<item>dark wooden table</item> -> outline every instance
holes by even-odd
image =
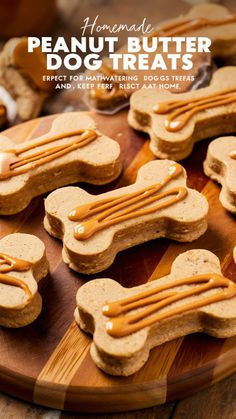
[[[128,413],[97,415],[87,415],[83,414],[62,412],[33,405],[13,398],[4,394],[0,394],[0,419],[65,419],[82,418],[86,417],[91,418],[122,418],[127,419],[131,418],[186,419],[236,419],[236,373],[222,381],[188,398],[164,405]],[[185,12],[189,7],[187,0],[149,0],[145,2],[142,0],[128,0],[124,1],[110,0],[58,0],[60,12],[60,16],[54,30],[56,35],[75,35],[83,20],[87,16],[94,17],[98,14],[100,14],[102,22],[107,23],[128,22],[141,21],[145,16],[153,22],[153,17],[156,16],[156,22]],[[236,4],[235,0],[227,0],[219,2],[229,7],[232,11],[236,12]],[[125,40],[125,33],[120,39],[122,44]]]
[[[99,414],[87,415],[83,414],[62,412],[55,410],[51,410],[26,403],[5,395],[0,395],[0,419],[81,419],[87,418],[90,419],[122,419],[184,419],[236,419],[236,373],[217,384],[192,396],[177,402],[142,410],[127,413],[98,415]]]

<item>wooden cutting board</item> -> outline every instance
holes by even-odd
[[[76,290],[88,279],[68,269],[61,259],[61,243],[48,235],[42,225],[44,214],[43,197],[35,198],[26,210],[15,216],[0,218],[0,237],[18,231],[37,235],[45,243],[52,273],[39,286],[44,303],[43,311],[38,319],[30,326],[16,330],[0,328],[0,390],[29,401],[54,408],[87,412],[110,412],[143,408],[186,396],[214,383],[236,370],[236,338],[224,339],[217,339],[201,334],[196,334],[170,342],[152,350],[148,362],[139,372],[127,378],[111,377],[100,371],[91,360],[89,350],[91,338],[79,330],[73,319]],[[196,145],[191,157],[182,162],[188,173],[190,187],[196,188],[206,196],[210,203],[209,227],[205,235],[192,244],[179,244],[166,239],[159,239],[119,253],[111,268],[96,277],[112,277],[128,288],[167,274],[173,261],[178,254],[192,248],[205,248],[215,253],[221,260],[224,274],[231,279],[236,278],[236,267],[232,259],[232,249],[236,241],[236,227],[235,218],[224,210],[219,202],[218,197],[220,188],[205,177],[202,171],[202,165],[207,149],[207,141]],[[134,182],[139,167],[154,158],[148,147],[148,139],[128,128],[125,112],[112,117],[92,115],[97,121],[98,129],[117,140],[121,146],[124,171],[120,178],[111,185],[104,187],[83,186],[91,193],[103,192],[111,188],[116,188]],[[16,142],[22,142],[47,132],[55,116],[50,116],[13,127],[4,133]]]

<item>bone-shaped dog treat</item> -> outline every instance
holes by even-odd
[[[118,143],[97,131],[93,120],[85,112],[60,114],[53,122],[49,132],[41,137],[16,145],[5,136],[0,135],[0,214],[14,214],[25,208],[33,197],[67,184],[83,181],[95,184],[105,184],[115,179],[120,173],[121,167],[119,159],[120,148]]]
[[[225,67],[216,71],[209,86],[198,90],[181,94],[172,94],[168,91],[155,89],[151,90],[142,89],[132,94],[130,110],[128,117],[129,123],[133,128],[146,132],[150,135],[150,148],[155,155],[160,158],[172,158],[176,160],[180,160],[188,156],[192,151],[195,142],[214,136],[235,132],[236,128],[236,67]]]
[[[211,142],[208,148],[207,156],[204,165],[204,170],[205,174],[222,185],[222,187],[219,198],[223,206],[229,211],[236,214],[236,137],[222,137],[215,140]]]
[[[94,82],[94,87],[90,89],[85,97],[89,105],[99,110],[109,114],[114,113],[127,106],[132,93],[147,84],[147,80],[157,82],[157,77],[158,70],[151,69],[151,64],[156,59],[157,51],[149,53],[149,68],[145,70],[134,69],[124,70],[121,61],[119,70],[113,70],[111,62],[107,59],[103,62],[102,66],[98,71],[98,80]],[[177,71],[179,76],[182,80],[176,88],[174,82],[170,87],[170,91],[183,92],[197,88],[208,83],[211,75],[211,63],[210,54],[196,52],[192,54],[193,67],[186,78],[186,71],[181,67],[182,63],[177,63]],[[166,66],[165,75],[171,77],[173,73],[170,63],[166,57]],[[120,54],[126,54],[128,48],[124,47],[116,53]],[[169,46],[169,53],[175,53],[174,45]],[[139,53],[134,53],[137,57],[145,52],[141,49]],[[91,78],[93,75],[89,70],[87,73]],[[167,54],[163,53],[163,61]]]
[[[24,37],[22,38],[13,38],[6,42],[0,55],[0,83],[8,92],[15,101],[17,109],[16,112],[20,119],[25,120],[31,119],[39,115],[44,102],[47,96],[51,93],[55,86],[55,82],[51,80],[51,76],[55,76],[55,72],[51,70],[47,70],[46,55],[42,53],[40,48],[36,48],[32,53],[28,52],[28,39]],[[49,76],[49,81],[45,79]]]
[[[125,187],[97,196],[90,195],[80,188],[70,187],[59,189],[50,194],[45,201],[46,216],[45,221],[45,228],[50,234],[63,240],[63,260],[74,270],[88,274],[102,271],[111,265],[116,255],[120,251],[155,238],[166,237],[179,241],[191,241],[196,239],[205,232],[207,225],[206,218],[208,210],[208,203],[204,196],[195,190],[189,189],[186,185],[186,174],[182,166],[172,161],[150,161],[139,170],[136,182],[132,185]]]
[[[42,308],[42,300],[38,290],[38,282],[48,274],[48,263],[46,257],[44,244],[35,236],[27,234],[16,233],[6,236],[0,240],[0,326],[17,328],[27,325],[34,321],[40,313]]]
[[[220,5],[206,3],[202,3],[191,8],[187,14],[165,22],[163,22],[151,36],[165,37],[194,36],[200,37],[203,36],[211,39],[211,54],[218,57],[227,56],[235,53],[236,49],[236,15],[231,13],[228,9]]]
[[[181,336],[197,332],[204,332],[212,336],[223,338],[231,336],[236,334],[236,284],[223,276],[221,272],[219,259],[212,253],[206,250],[190,250],[177,257],[173,264],[169,275],[149,282],[143,285],[132,288],[125,288],[115,281],[108,278],[96,279],[85,284],[77,292],[77,308],[75,312],[75,318],[81,329],[94,335],[91,347],[91,355],[97,366],[109,374],[126,376],[132,374],[141,368],[148,359],[150,350],[154,347]]]
[[[212,43],[210,49],[212,55],[220,57],[229,55],[233,55],[236,51],[236,15],[231,14],[225,7],[219,5],[207,4],[194,5],[186,15],[182,16],[160,23],[153,32],[147,35],[150,44],[153,37],[209,37]],[[93,88],[89,91],[89,100],[97,109],[111,111],[116,108],[118,109],[128,103],[131,93],[138,88],[120,88],[119,85],[123,81],[125,76],[138,76],[138,80],[143,86],[143,75],[152,76],[156,76],[157,72],[150,69],[150,64],[148,70],[135,71],[133,70],[123,70],[121,62],[118,70],[113,70],[111,61],[107,58],[99,71],[104,77],[110,77],[106,82],[110,88],[101,87],[101,81],[97,82],[97,87]],[[194,53],[192,58],[193,60],[193,68],[191,72],[195,79],[195,86],[199,87],[207,82],[209,78],[209,74],[210,58],[202,54]],[[185,91],[193,87],[192,82],[185,82],[181,81],[181,91]],[[155,51],[148,54],[151,63],[158,51]],[[123,47],[117,52],[122,54],[127,53],[127,47]],[[186,76],[186,72],[178,68],[178,75]],[[169,52],[176,53],[174,48],[171,52],[171,46],[169,46]],[[170,70],[164,74],[174,74]],[[136,54],[144,53],[142,49]],[[140,44],[142,47],[142,38],[140,38]]]

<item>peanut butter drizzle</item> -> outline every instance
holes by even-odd
[[[164,36],[169,37],[187,33],[196,30],[203,28],[207,26],[213,26],[213,27],[232,23],[236,23],[236,15],[233,15],[226,18],[218,19],[197,18],[187,19],[178,19],[176,22],[164,25],[159,28],[148,36],[150,40],[154,37]],[[120,95],[125,97],[125,92],[119,89],[119,83],[115,82],[112,82],[113,86],[112,90],[104,89],[91,89],[89,93],[91,99],[103,99],[103,100],[116,98]],[[99,71],[103,74],[108,75],[112,75],[119,74],[118,72],[112,69],[107,65],[103,64]],[[142,46],[142,39],[140,43]]]
[[[12,271],[21,272],[27,271],[31,268],[32,264],[29,262],[21,259],[15,258],[4,253],[0,253],[0,283],[22,289],[27,297],[25,302],[13,308],[16,309],[21,309],[25,307],[32,299],[32,294],[27,284],[20,279],[7,274],[7,273]]]
[[[179,164],[175,163],[169,169],[169,173],[163,181],[162,183],[152,185],[145,187],[140,190],[121,196],[105,199],[76,207],[69,213],[68,218],[72,221],[81,221],[88,218],[88,220],[81,222],[74,227],[74,237],[78,240],[83,240],[87,239],[99,231],[119,223],[129,220],[133,218],[147,215],[172,205],[180,201],[186,197],[187,193],[187,189],[184,187],[177,187],[160,193],[156,193],[172,180],[180,175],[183,170]],[[146,206],[167,197],[171,198],[151,207],[145,208]]]
[[[236,159],[236,150],[230,152],[230,156],[232,159]]]
[[[183,100],[174,100],[167,102],[160,103],[153,107],[153,111],[157,114],[168,114],[168,115],[164,122],[166,130],[170,132],[176,132],[181,130],[189,121],[194,115],[200,112],[217,107],[227,105],[231,103],[236,102],[236,88],[230,88],[232,89],[227,89],[207,95],[203,97],[199,98]]]
[[[16,148],[16,149],[0,151],[0,180],[6,179],[23,174],[64,155],[72,151],[85,146],[97,138],[99,134],[95,131],[91,129],[82,129],[69,132],[65,132],[60,134],[56,134],[40,140],[35,139],[24,144]],[[67,137],[77,137],[77,138],[65,144],[59,145],[30,154],[26,156],[21,156],[24,152],[30,151],[36,148]]]
[[[43,91],[48,92],[53,89],[55,84],[54,81],[44,81],[43,76],[50,76],[57,74],[51,70],[47,70],[46,55],[42,53],[40,47],[33,49],[35,50],[31,53],[28,52],[28,42],[26,37],[22,37],[24,38],[20,38],[12,52],[12,63],[21,70],[23,74],[30,78],[37,87]]]
[[[220,275],[211,273],[197,275],[192,277],[174,280],[160,286],[114,302],[109,302],[104,305],[102,309],[103,314],[111,319],[106,322],[106,327],[107,333],[113,337],[118,338],[126,336],[136,332],[142,329],[153,325],[166,319],[218,302],[231,298],[236,294],[236,284],[228,279]],[[169,305],[183,300],[188,297],[198,296],[205,292],[216,288],[220,288],[215,294],[203,297],[197,299],[179,306],[170,308],[166,312],[156,313],[161,309],[168,307]],[[174,287],[193,285],[195,286],[183,291],[175,291]],[[130,311],[143,308],[134,314],[128,314]]]
[[[2,116],[6,114],[6,109],[4,105],[2,104],[0,104],[0,116]]]
[[[119,88],[119,82],[113,81],[112,82],[108,82],[112,84],[112,88],[111,90],[99,88],[93,89],[90,90],[89,95],[91,99],[99,99],[103,100],[112,99],[116,98],[120,96],[125,97],[126,93]],[[99,70],[100,73],[106,76],[108,76],[121,75],[121,74],[109,67],[107,64],[103,63],[103,64]]]
[[[155,36],[160,36],[171,37],[182,34],[188,33],[195,30],[201,29],[207,26],[213,26],[213,27],[232,23],[236,23],[236,14],[228,17],[219,19],[198,18],[182,19],[178,19],[177,21],[161,26],[149,36],[151,38]]]

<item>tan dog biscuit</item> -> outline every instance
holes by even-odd
[[[1,99],[0,102],[0,127],[2,127],[6,122],[7,118],[7,114],[5,105],[1,102]]]
[[[0,240],[0,326],[16,328],[27,325],[34,321],[40,313],[42,308],[42,300],[38,290],[38,282],[48,274],[48,263],[46,257],[44,244],[35,236],[27,234],[16,233],[6,236]]]
[[[119,160],[120,148],[118,143],[97,131],[94,121],[84,112],[63,114],[59,115],[53,122],[49,132],[42,136],[21,144],[16,145],[2,134],[0,138],[0,214],[13,214],[19,212],[27,206],[33,197],[61,186],[81,181],[96,184],[106,184],[120,175],[121,165]]]
[[[118,70],[113,70],[111,60],[105,59],[103,64],[97,75],[99,81],[93,80],[94,87],[90,89],[84,97],[89,106],[105,113],[112,114],[117,112],[124,107],[128,106],[130,97],[133,92],[145,86],[151,85],[166,84],[158,77],[158,70],[146,69],[124,70],[121,62]],[[176,83],[168,83],[170,91],[179,93],[198,88],[209,83],[211,72],[211,61],[210,54],[202,53],[192,53],[192,59],[193,67],[186,75],[186,71],[182,68],[180,63],[177,63],[177,68],[174,70],[171,69],[171,64],[167,57],[168,54],[163,53],[163,60],[166,59],[165,79],[170,81],[172,76],[178,74],[180,82]],[[155,59],[156,53],[153,52],[148,54],[150,63]],[[116,52],[118,54],[127,54],[126,46]],[[175,49],[173,46],[169,48],[169,54],[175,54]],[[87,71],[86,75],[94,78],[94,73]],[[132,53],[137,56],[144,53],[142,49],[139,53]]]
[[[219,198],[224,208],[233,213],[236,214],[236,137],[221,137],[211,142],[208,148],[207,155],[206,159],[204,163],[204,170],[205,174],[222,185],[222,189]]]
[[[226,8],[220,5],[206,3],[197,5],[191,8],[187,14],[160,23],[151,34],[145,35],[150,38],[150,42],[153,37],[207,37],[211,39],[211,55],[214,57],[232,56],[236,51],[236,15],[234,15]],[[122,76],[136,76],[133,86],[138,81],[141,85],[139,88],[144,84],[144,76],[147,76],[149,81],[154,82],[149,76],[157,76],[158,72],[149,68],[148,70],[123,70],[122,61],[120,64],[118,70],[113,71],[111,60],[105,59],[99,73],[106,77],[110,76],[110,80],[106,78],[103,84],[110,84],[110,88],[101,87],[101,80],[96,84],[95,88],[90,89],[88,97],[91,105],[100,110],[115,111],[128,104],[129,97],[138,87],[120,88],[119,84],[123,82]],[[170,91],[178,93],[203,86],[209,81],[210,71],[210,56],[207,54],[192,52],[193,70],[185,72],[178,63],[177,73],[182,80],[178,89],[170,85]],[[149,52],[149,59],[151,63],[158,51]],[[127,48],[126,46],[117,51],[118,55],[127,53]],[[169,67],[165,74],[170,76],[176,72],[171,71]],[[175,49],[169,45],[169,53],[176,53]],[[144,53],[142,49],[136,54]],[[115,77],[118,77],[118,82],[115,82]],[[194,83],[191,77],[187,77],[193,75]]]
[[[16,102],[17,106],[17,113],[20,119],[25,120],[31,119],[39,115],[43,104],[46,98],[54,88],[54,81],[44,81],[43,77],[55,75],[54,71],[47,70],[46,60],[46,56],[41,52],[40,48],[36,48],[32,53],[28,53],[28,43],[27,38],[12,38],[5,44],[0,56],[0,83],[9,93]]]
[[[232,336],[236,334],[236,284],[222,276],[219,259],[212,253],[206,250],[190,250],[178,256],[173,264],[169,275],[149,282],[143,285],[132,288],[125,288],[112,279],[104,278],[91,281],[82,286],[77,293],[77,308],[75,312],[75,318],[81,329],[94,335],[91,347],[91,355],[97,366],[109,374],[127,376],[139,370],[148,360],[150,350],[155,347],[166,342],[191,333],[204,332],[212,336],[223,338]]]
[[[216,71],[209,86],[198,90],[180,94],[173,94],[168,91],[159,89],[149,90],[142,89],[134,93],[131,98],[128,119],[130,126],[140,131],[147,132],[150,136],[150,148],[155,155],[160,158],[171,158],[175,160],[181,160],[191,154],[195,142],[214,136],[235,132],[236,128],[236,67],[225,67]]]
[[[89,274],[104,270],[112,264],[116,255],[120,251],[144,242],[161,237],[167,237],[179,241],[191,241],[196,239],[204,233],[207,227],[208,204],[206,198],[198,192],[186,186],[186,173],[182,166],[172,161],[153,161],[146,164],[139,170],[136,182],[132,185],[96,196],[90,195],[81,188],[71,187],[59,189],[50,194],[45,201],[45,228],[50,234],[63,240],[63,259],[71,268],[79,272]]]

